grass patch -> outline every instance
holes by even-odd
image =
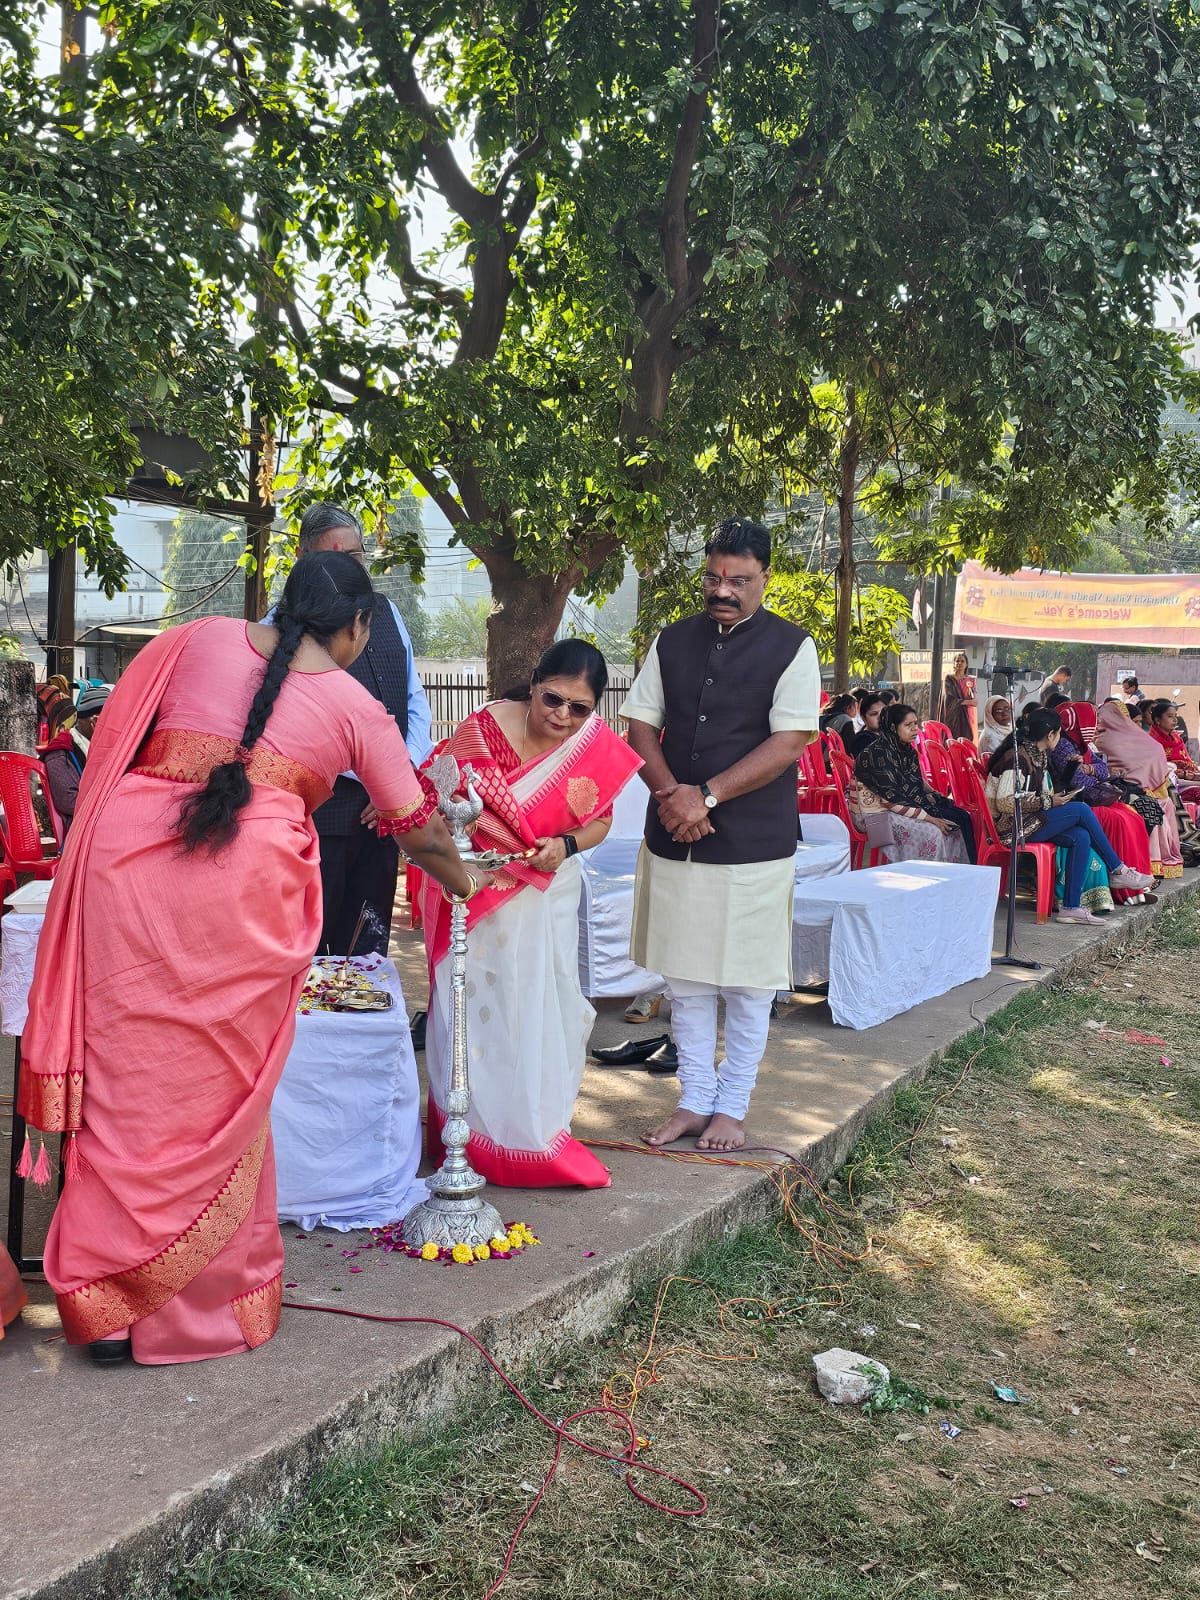
[[[831,1189],[847,1251],[873,1250],[849,1270],[821,1266],[790,1227],[757,1226],[710,1246],[685,1269],[716,1292],[674,1283],[666,1294],[657,1348],[675,1347],[634,1413],[653,1463],[694,1483],[710,1498],[706,1517],[671,1520],[638,1503],[606,1464],[570,1453],[521,1541],[504,1594],[586,1600],[637,1596],[721,1600],[744,1591],[771,1600],[931,1600],[951,1593],[986,1600],[1200,1595],[1200,973],[1200,911],[1184,905],[1163,918],[1152,941],[1056,991],[1031,990],[946,1056],[869,1128]],[[168,1591],[177,1600],[407,1600],[481,1600],[552,1453],[547,1434],[507,1399],[484,1399],[481,1411],[373,1456],[331,1464],[275,1525],[181,1573]],[[646,1347],[658,1286],[641,1288],[610,1333],[519,1376],[534,1400],[557,1417],[595,1403],[614,1374],[633,1371]],[[857,1348],[948,1408],[873,1414],[825,1405],[810,1381],[811,1353],[837,1343]],[[785,1309],[775,1320],[720,1319],[715,1302],[745,1297]],[[1128,1030],[1162,1036],[1165,1046],[1130,1043]],[[1006,1406],[992,1386],[1012,1387],[1024,1403]],[[611,1442],[604,1423],[582,1425],[597,1443]]]

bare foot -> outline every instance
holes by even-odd
[[[724,1114],[715,1114],[697,1141],[697,1148],[701,1150],[732,1150],[742,1148],[745,1144],[744,1124]]]
[[[654,1147],[669,1144],[689,1134],[701,1134],[709,1125],[711,1119],[705,1114],[691,1112],[678,1106],[668,1119],[653,1129],[641,1135],[644,1142]]]

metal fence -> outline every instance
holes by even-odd
[[[431,737],[435,743],[449,736],[464,718],[485,704],[489,698],[484,677],[465,675],[461,670],[441,672],[423,665],[419,668],[421,680],[430,704],[432,718]],[[607,723],[619,733],[625,730],[617,714],[632,682],[629,673],[611,675],[600,705],[600,714]]]

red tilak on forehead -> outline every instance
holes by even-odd
[[[721,576],[722,582],[726,580],[728,576],[726,568],[722,568],[720,576]]]

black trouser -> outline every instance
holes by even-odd
[[[395,838],[380,838],[373,828],[359,825],[354,833],[320,836],[320,867],[323,895],[323,922],[318,952],[336,955],[387,953],[398,875],[399,853]],[[367,918],[353,952],[348,949],[365,901],[374,915]]]
[[[945,820],[951,821],[957,825],[961,833],[970,864],[977,864],[977,849],[975,833],[972,818],[968,812],[946,799],[941,801],[935,812],[931,808],[931,813]]]

